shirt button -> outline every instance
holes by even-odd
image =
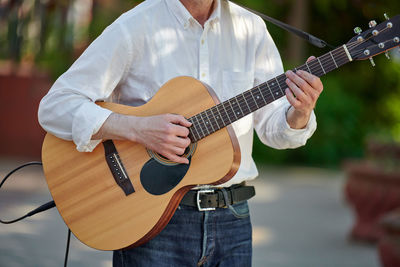
[[[202,39],[201,42],[202,46],[205,42],[204,39]]]
[[[205,73],[202,73],[202,74],[203,79],[206,75]]]

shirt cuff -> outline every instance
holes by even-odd
[[[72,129],[72,138],[79,152],[92,152],[95,148],[102,140],[92,140],[93,134],[97,133],[107,118],[111,115],[112,111],[103,108],[97,105],[92,102],[89,102],[84,104],[80,107],[75,115],[73,122]]]
[[[305,128],[299,129],[295,129],[291,128],[287,121],[287,112],[290,107],[290,105],[285,109],[285,112],[282,112],[281,116],[283,116],[280,121],[282,121],[281,128],[281,133],[290,140],[291,140],[292,145],[297,146],[301,146],[305,145],[308,139],[312,136],[315,131],[317,127],[316,118],[314,111],[313,110],[311,114],[308,122]]]

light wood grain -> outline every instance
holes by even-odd
[[[126,196],[114,181],[105,159],[103,146],[99,145],[92,153],[79,153],[72,142],[60,139],[50,134],[46,135],[42,150],[42,156],[44,171],[48,185],[59,212],[67,225],[78,239],[92,248],[103,250],[114,250],[141,244],[149,240],[161,231],[169,221],[183,196],[192,187],[201,184],[220,184],[230,179],[237,171],[240,161],[239,146],[232,130],[227,127],[199,141],[189,171],[179,184],[172,190],[165,194],[157,196],[149,194],[140,183],[140,172],[144,163],[149,160],[148,153],[142,145],[126,141],[113,141],[135,189],[133,194]],[[188,118],[202,111],[215,105],[216,97],[212,91],[197,80],[189,77],[179,77],[168,81],[148,103],[140,107],[132,107],[110,103],[100,103],[101,106],[118,113],[137,116],[148,116],[167,113],[181,114]]]

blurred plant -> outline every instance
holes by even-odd
[[[375,58],[377,67],[373,68],[368,61],[352,63],[322,78],[325,89],[319,100],[315,112],[317,116],[318,128],[305,147],[294,150],[286,150],[280,151],[264,147],[256,138],[254,149],[254,155],[257,162],[265,164],[304,164],[337,167],[344,158],[354,157],[359,158],[365,154],[366,139],[377,135],[400,143],[400,53],[397,48],[391,53],[392,61],[388,61],[383,55]],[[274,0],[266,1],[244,0],[239,2],[298,27],[319,37],[334,45],[341,45],[354,36],[352,29],[357,26],[368,28],[368,22],[374,18],[378,22],[384,20],[383,13],[388,12],[389,17],[400,13],[400,2],[395,0],[378,1],[370,0],[363,1],[355,0],[333,0],[303,1],[303,5],[307,5],[308,11],[303,13],[308,18],[293,20],[292,15],[296,10],[295,0]],[[274,26],[267,23],[267,26],[279,49],[286,69],[290,69],[304,62],[309,55],[321,55],[328,51],[312,47],[306,43],[304,57],[301,61],[292,56],[301,52],[293,53],[292,49],[296,49],[296,45],[302,49],[300,44],[305,42],[298,38],[289,39],[286,33]]]
[[[256,139],[254,153],[257,162],[275,164],[282,164],[286,163],[337,166],[343,158],[360,157],[364,154],[365,141],[368,136],[380,136],[400,142],[400,53],[392,53],[393,61],[387,61],[383,55],[376,58],[377,67],[373,68],[368,62],[358,62],[350,64],[322,78],[325,88],[316,108],[318,129],[305,147],[294,150],[279,151],[266,148]],[[65,71],[88,44],[102,32],[104,28],[120,15],[142,1],[122,0],[0,0],[0,59],[6,59],[15,62],[31,62],[50,71],[54,79]],[[301,0],[301,4],[293,0],[236,0],[236,1],[301,28],[335,45],[346,43],[354,35],[352,30],[356,25],[366,29],[369,20],[383,18],[383,12],[390,12],[391,17],[400,12],[400,1],[396,0],[377,1],[373,0]],[[297,37],[294,37],[267,22],[267,26],[279,49],[286,69],[291,68],[304,62],[309,55],[321,55],[329,50],[316,49]],[[300,4],[302,11],[297,13]]]
[[[22,62],[41,64],[47,65],[51,70],[55,70],[60,63],[65,61],[72,54],[73,48],[73,21],[70,16],[70,12],[75,0],[65,0],[61,1],[49,0],[12,0],[8,1],[2,1],[0,7],[0,27],[0,58],[4,60],[10,60],[17,65]],[[52,61],[57,62],[57,64],[51,64]]]
[[[117,1],[97,0],[2,0],[0,4],[0,59],[11,61],[18,67],[21,62],[34,64],[49,71],[54,79],[63,73],[90,42],[100,34],[102,30],[124,11],[132,7],[136,1],[121,0]]]
[[[375,138],[369,138],[367,144],[367,154],[366,161],[374,167],[378,169],[384,173],[400,173],[400,145],[392,140],[383,139],[374,137]]]

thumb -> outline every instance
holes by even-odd
[[[307,62],[309,62],[317,58],[314,56],[310,56],[307,60]]]
[[[186,118],[181,115],[171,115],[170,120],[171,123],[177,124],[182,126],[189,127],[192,125]]]

